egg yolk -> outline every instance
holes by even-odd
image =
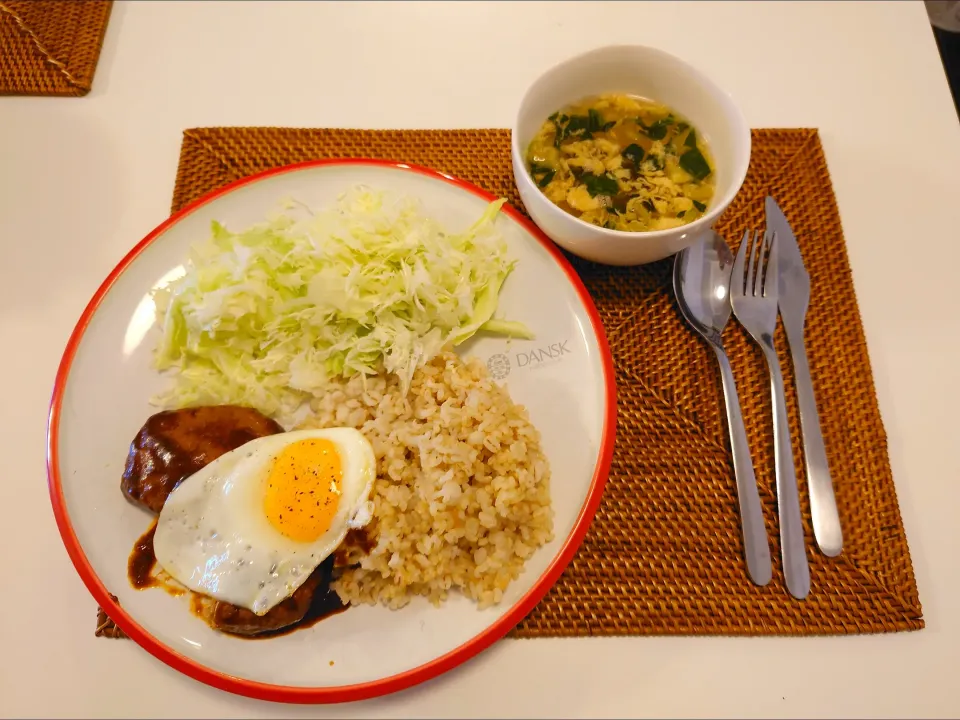
[[[327,439],[304,439],[288,445],[276,459],[267,479],[264,500],[264,509],[267,519],[276,530],[292,540],[307,543],[315,541],[328,530],[338,510],[342,488],[342,474],[341,459],[336,445]]]

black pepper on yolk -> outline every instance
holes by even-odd
[[[267,519],[277,531],[294,541],[308,543],[316,540],[328,530],[337,512],[342,491],[342,471],[341,460],[336,444],[326,439],[306,439],[289,444],[276,459],[267,479],[264,500],[264,509]]]

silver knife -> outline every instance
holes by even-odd
[[[824,445],[804,341],[804,329],[810,294],[810,281],[794,234],[785,216],[773,198],[768,196],[765,205],[767,230],[776,234],[779,248],[779,274],[780,286],[779,309],[789,344],[794,370],[800,415],[808,488],[815,539],[821,551],[827,556],[834,557],[842,552],[842,531]]]

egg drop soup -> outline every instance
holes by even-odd
[[[623,94],[606,94],[585,99],[553,114],[544,123],[528,147],[526,159],[529,172],[544,194],[563,210],[589,223],[612,230],[635,232],[663,230],[688,224],[703,215],[715,193],[714,165],[707,146],[695,128],[685,118],[666,106],[653,101]]]

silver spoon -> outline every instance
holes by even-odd
[[[772,577],[771,557],[755,475],[732,370],[722,344],[721,334],[731,315],[731,307],[729,298],[730,276],[734,258],[728,246],[720,235],[711,230],[705,233],[696,243],[680,252],[675,259],[673,283],[680,310],[686,320],[706,341],[715,352],[720,368],[739,503],[747,569],[751,580],[758,585],[766,585]]]

